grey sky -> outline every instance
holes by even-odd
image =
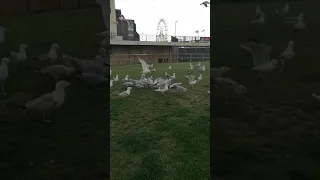
[[[204,28],[205,30],[205,36],[210,36],[210,7],[205,8],[204,6],[199,6],[204,0],[115,0],[115,5],[116,9],[121,9],[122,13],[126,19],[134,19],[137,27],[137,32],[140,34],[148,34],[155,35],[157,31],[157,27],[158,21],[162,18],[166,20],[168,29],[168,35],[174,35],[175,31],[175,21],[178,21],[176,28],[177,36],[197,36],[196,30],[200,30],[200,37],[204,35],[202,31]]]

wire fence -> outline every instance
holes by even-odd
[[[110,35],[111,39],[116,39],[116,37],[119,38],[119,36],[123,38],[119,40],[127,40],[140,41],[159,42],[210,42],[210,37],[198,36],[181,36],[163,35],[156,35],[146,34],[140,33],[142,34],[134,33],[121,33],[117,34],[113,33]]]
[[[163,54],[114,54],[110,55],[110,60],[111,66],[119,66],[132,65],[139,64],[139,59],[137,58],[140,58],[144,60],[149,64],[166,63],[175,63],[192,62],[190,63],[197,62],[201,62],[210,61],[210,54],[208,53],[182,53],[174,54],[167,53]]]

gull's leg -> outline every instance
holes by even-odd
[[[7,96],[7,93],[6,95],[4,85],[5,84],[1,83],[1,88],[2,96]]]

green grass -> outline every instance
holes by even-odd
[[[187,85],[187,80],[184,76],[188,71],[188,63],[174,63],[172,66],[172,72],[176,72],[177,82],[183,82],[188,91],[184,93],[168,92],[164,96],[156,92],[152,89],[141,89],[133,88],[130,96],[125,99],[118,98],[117,93],[123,91],[122,81],[115,84],[111,89],[110,114],[111,121],[110,124],[110,145],[111,151],[110,155],[111,175],[111,179],[120,180],[150,180],[203,179],[208,179],[210,171],[210,145],[209,141],[210,121],[210,95],[208,95],[210,75],[208,70],[203,73],[203,80],[192,89]],[[135,65],[133,66],[115,66],[111,68],[113,77],[117,75],[123,79],[127,73],[131,78],[136,79],[140,78],[141,65]],[[156,64],[156,72],[147,75],[155,77],[163,77],[166,70],[169,74],[168,68],[168,64]]]
[[[9,50],[18,50],[19,44],[24,43],[28,45],[29,61],[19,69],[17,74],[10,73],[10,77],[5,83],[9,97],[0,97],[0,179],[6,180],[13,179],[98,179],[105,179],[108,175],[108,130],[108,110],[101,106],[106,105],[109,94],[108,90],[99,92],[89,90],[83,82],[74,78],[67,78],[72,84],[66,91],[66,99],[62,109],[51,116],[52,124],[43,123],[41,116],[31,114],[25,115],[13,104],[23,104],[32,99],[31,98],[53,90],[54,82],[49,77],[37,74],[35,71],[43,66],[32,59],[36,56],[48,52],[51,43],[58,43],[63,53],[80,58],[93,58],[102,40],[94,34],[104,30],[100,9],[89,9],[76,11],[63,11],[27,16],[1,17],[0,24],[9,30],[6,43],[0,45],[0,57],[7,56]],[[34,165],[28,165],[31,160]],[[55,163],[48,163],[53,159]]]
[[[318,52],[320,48],[318,43],[320,23],[317,19],[319,3],[315,1],[291,2],[292,16],[297,15],[301,12],[305,13],[307,28],[299,34],[293,35],[291,26],[283,25],[279,19],[271,17],[266,20],[265,30],[249,26],[249,22],[255,17],[255,3],[223,4],[214,4],[211,10],[212,14],[213,37],[212,59],[211,66],[229,65],[232,70],[226,76],[234,79],[248,88],[248,95],[250,100],[261,107],[254,112],[250,112],[236,105],[225,105],[221,96],[213,90],[212,119],[212,134],[213,144],[212,149],[213,153],[212,160],[214,179],[225,180],[233,180],[237,179],[246,180],[260,179],[264,180],[277,179],[286,180],[303,179],[314,180],[320,178],[319,168],[320,136],[320,126],[319,119],[320,115],[319,104],[311,97],[311,93],[315,90],[319,92],[320,88],[319,80],[320,58]],[[252,62],[251,55],[239,46],[236,36],[251,37],[257,37],[272,44],[273,48],[272,57],[278,58],[286,46],[289,40],[294,40],[296,57],[283,72],[277,71],[270,76],[267,83],[269,87],[265,88],[259,81],[257,75],[251,70]],[[277,8],[283,5],[279,3],[261,3],[262,10],[269,14],[274,13]]]

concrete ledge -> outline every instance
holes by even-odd
[[[129,46],[134,45],[151,46],[168,46],[191,47],[210,47],[210,42],[162,42],[144,41],[135,41],[117,40],[110,40],[110,45],[125,45]]]

